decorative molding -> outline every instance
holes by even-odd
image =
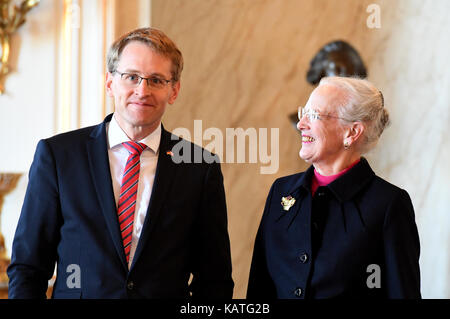
[[[1,215],[4,198],[7,194],[11,192],[16,187],[19,180],[22,175],[21,173],[0,173],[0,226],[1,224]],[[0,230],[0,283],[4,283],[8,281],[8,278],[6,274],[6,269],[10,262],[10,261],[7,255],[3,236],[1,232],[1,227]]]
[[[40,0],[23,0],[20,6],[14,5],[13,13],[11,13],[10,6],[12,0],[0,0],[0,76],[0,95],[3,94],[5,89],[4,84],[6,77],[10,72],[9,68],[10,44],[11,38],[18,28],[19,28],[26,22],[26,15],[31,9],[39,4]]]
[[[151,25],[151,0],[129,0],[126,4],[127,12],[123,11],[125,5],[117,0],[64,0],[59,50],[59,80],[57,84],[58,100],[56,114],[57,121],[55,134],[95,124],[102,120],[108,114],[114,111],[113,102],[107,96],[105,88],[106,56],[108,48],[122,31],[120,28],[123,17],[128,17],[127,25],[146,26]],[[129,17],[137,17],[135,22]]]

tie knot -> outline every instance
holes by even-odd
[[[131,154],[140,156],[143,150],[147,147],[145,144],[131,141],[128,141],[121,144],[128,150],[128,152]]]

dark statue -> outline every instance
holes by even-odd
[[[334,41],[325,45],[310,62],[310,67],[307,73],[307,81],[312,84],[319,84],[321,77],[332,76],[357,76],[363,78],[367,78],[367,72],[363,62],[357,51],[349,44],[343,41]]]

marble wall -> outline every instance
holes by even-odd
[[[202,120],[203,130],[213,126],[225,132],[227,128],[254,128],[258,131],[264,128],[278,128],[279,169],[275,173],[265,175],[260,172],[261,163],[231,163],[222,164],[226,188],[235,283],[235,298],[244,298],[254,239],[269,188],[277,177],[294,173],[308,167],[298,156],[300,145],[299,136],[288,119],[288,115],[296,111],[297,106],[305,103],[313,87],[306,82],[305,76],[310,60],[321,46],[330,41],[340,39],[348,41],[359,51],[369,70],[369,77],[384,93],[387,107],[392,114],[392,125],[385,133],[378,147],[367,156],[379,175],[406,189],[413,199],[422,245],[422,296],[432,298],[449,298],[450,224],[449,210],[450,196],[449,142],[445,135],[449,125],[449,102],[448,43],[450,22],[447,18],[450,3],[444,0],[429,1],[413,0],[379,1],[353,0],[342,1],[320,0],[286,0],[282,1],[260,0],[189,0],[152,0],[152,25],[163,30],[176,41],[184,54],[185,62],[181,93],[177,102],[166,111],[164,122],[169,129],[185,127],[194,132],[194,120]],[[380,10],[380,28],[370,28],[366,21],[374,11],[367,12],[368,6],[374,3]],[[226,140],[224,147],[232,147],[231,140]],[[205,138],[203,145],[209,144]]]
[[[450,141],[447,136],[450,125],[450,68],[449,57],[450,21],[444,13],[449,11],[450,5],[449,1],[396,1],[396,10],[384,10],[386,14],[384,20],[384,40],[370,67],[372,80],[383,89],[392,120],[392,126],[386,130],[378,150],[369,156],[376,171],[383,177],[408,191],[414,204],[421,242],[421,257],[422,293],[425,298],[450,298]]]

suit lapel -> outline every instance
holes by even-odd
[[[167,131],[162,126],[161,141],[159,151],[158,160],[152,192],[140,239],[139,240],[130,270],[131,270],[138,259],[148,238],[156,224],[162,212],[163,204],[168,197],[167,195],[173,182],[177,166],[172,160],[172,155],[171,151],[173,146],[176,142],[171,140],[171,133]]]
[[[106,130],[106,123],[111,120],[112,115],[109,115],[104,122],[96,127],[91,134],[91,138],[87,144],[87,150],[91,176],[92,176],[99,202],[110,234],[115,248],[120,258],[125,269],[128,269],[125,256],[120,232],[118,222],[117,211],[112,184],[107,147]]]

